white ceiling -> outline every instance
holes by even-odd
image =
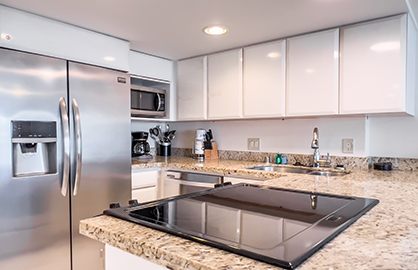
[[[131,49],[174,60],[233,48],[279,38],[390,15],[408,12],[407,6],[404,0],[116,0],[0,0],[1,4],[48,17],[130,41]],[[213,24],[220,24],[229,28],[229,32],[223,36],[209,36],[203,33],[202,28]]]

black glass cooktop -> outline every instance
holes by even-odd
[[[107,210],[103,213],[205,244],[285,268],[292,269],[300,264],[378,203],[378,200],[372,199],[306,192],[246,184],[240,184],[212,189],[138,205]]]

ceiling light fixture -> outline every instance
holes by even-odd
[[[227,33],[228,31],[229,30],[225,27],[221,26],[207,26],[209,27],[205,27],[203,30],[206,34],[213,35],[222,35]]]

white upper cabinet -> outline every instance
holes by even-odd
[[[130,51],[129,56],[129,73],[138,76],[170,81],[171,83],[172,79],[173,67],[173,62],[169,60],[149,55],[133,51]]]
[[[341,28],[341,57],[340,114],[373,113],[404,112],[414,114],[415,67],[416,55],[416,31],[413,23],[408,23],[407,15],[393,17]]]
[[[338,63],[339,41],[339,29],[329,30],[287,39],[287,79],[286,102],[286,116],[331,115],[338,114]]]
[[[129,42],[98,33],[43,17],[2,6],[0,6],[0,27],[1,33],[0,46],[59,58],[116,69],[124,71],[128,71],[129,65],[128,57],[129,51]]]
[[[205,56],[179,61],[177,63],[177,120],[203,120],[207,119],[207,57]]]
[[[243,105],[243,114],[244,118],[270,117],[280,117],[285,115],[285,69],[286,43],[285,39],[277,41],[248,47],[244,48]]]
[[[210,55],[208,57],[208,119],[227,119],[242,118],[242,49],[238,49]]]

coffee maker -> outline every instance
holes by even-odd
[[[150,153],[150,146],[148,142],[147,143],[148,136],[148,132],[144,132],[140,131],[142,132],[133,132],[132,135],[132,157],[141,159],[145,159],[152,158],[152,156]]]

